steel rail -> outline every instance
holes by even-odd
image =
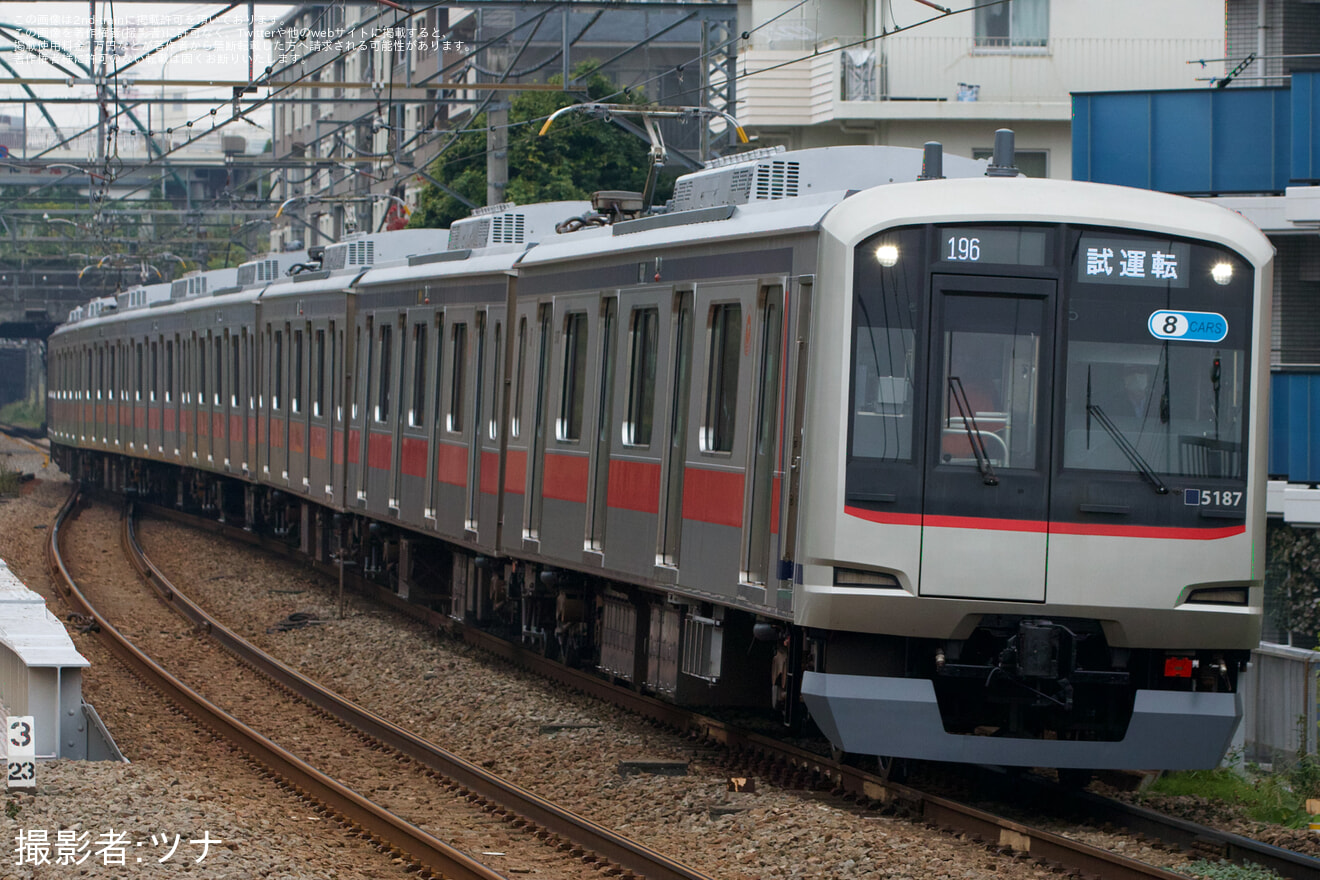
[[[198,626],[238,658],[341,721],[453,781],[486,800],[493,801],[554,836],[567,839],[626,870],[653,880],[711,880],[704,874],[637,841],[621,835],[561,807],[426,740],[339,695],[265,653],[215,619],[178,590],[138,546],[131,508],[124,523],[124,543],[134,566],[174,610]]]
[[[399,598],[395,593],[353,574],[346,575],[359,590],[413,618],[438,629],[452,629],[469,644],[566,687],[619,706],[662,725],[742,753],[780,762],[800,774],[819,777],[844,796],[891,806],[955,832],[964,832],[993,845],[1074,870],[1117,880],[1186,879],[1185,875],[1173,873],[1054,834],[994,816],[979,809],[908,787],[818,754],[613,684],[592,673],[575,670],[545,659],[538,653]],[[1083,795],[1079,802],[1052,801],[1054,812],[1069,810],[1094,825],[1107,822],[1133,833],[1142,833],[1171,845],[1203,852],[1209,857],[1261,864],[1292,880],[1320,880],[1320,860],[1295,852],[1103,797]],[[210,519],[151,504],[150,511],[308,565],[308,559],[287,544]],[[337,568],[312,560],[310,566],[329,576],[337,576]]]
[[[315,802],[394,853],[453,880],[505,880],[503,876],[375,804],[306,763],[203,698],[140,651],[96,611],[77,586],[64,561],[60,545],[64,525],[75,510],[81,491],[75,487],[58,515],[47,546],[48,563],[62,589],[57,586],[71,606],[95,619],[107,648],[135,674],[167,697],[189,716],[275,774],[284,784],[298,795]]]

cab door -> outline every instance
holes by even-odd
[[[1056,283],[1052,280],[946,275],[932,277],[932,315],[928,377],[928,445],[924,478],[920,595],[1039,602],[1045,599],[1051,397],[1046,386],[1052,370]]]

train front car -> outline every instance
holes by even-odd
[[[1266,385],[1272,246],[1250,222],[1217,206],[1169,195],[1075,182],[986,178],[897,184],[856,194],[823,221],[821,273],[812,331],[812,388],[831,392],[808,395],[796,620],[809,635],[802,694],[817,724],[845,752],[953,761],[1068,768],[1198,768],[1220,761],[1242,712],[1235,683],[1259,637],[1264,543]]]

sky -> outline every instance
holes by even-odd
[[[209,25],[152,56],[121,76],[120,89],[136,88],[138,96],[162,88],[149,83],[132,84],[132,80],[157,80],[246,79],[248,75],[247,38],[247,6],[244,2]],[[176,4],[127,2],[111,3],[100,0],[96,4],[97,38],[96,67],[100,67],[101,26],[113,20],[117,57],[121,65],[162,43],[225,7],[219,4],[185,3]],[[80,0],[39,0],[0,0],[0,24],[18,26],[40,33],[74,55],[82,64],[89,64],[89,4]],[[270,41],[261,33],[263,21],[273,22],[293,7],[256,4],[258,25],[253,43],[255,72],[259,75],[271,61]],[[0,57],[25,78],[62,77],[61,73],[48,63],[24,53],[2,51]],[[95,119],[95,105],[46,105],[61,126],[93,123]],[[0,114],[22,115],[21,104],[5,101],[25,96],[20,86],[8,81],[12,74],[0,68]],[[91,86],[33,86],[33,90],[41,97],[64,97],[95,94]],[[31,104],[26,112],[29,133],[48,128]],[[227,100],[228,90],[197,90],[195,96]],[[70,62],[57,51],[50,56],[68,68]],[[206,107],[196,106],[194,113],[206,113]]]

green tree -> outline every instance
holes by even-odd
[[[585,62],[576,69],[575,76],[586,76],[586,95],[544,91],[519,92],[510,104],[508,137],[509,181],[506,193],[508,200],[521,204],[560,200],[588,199],[593,191],[612,189],[642,191],[649,166],[647,143],[607,121],[577,113],[558,119],[546,135],[538,136],[542,121],[557,109],[587,100],[642,104],[641,95],[615,96],[619,89],[604,75],[593,71],[595,62]],[[482,114],[466,124],[466,129],[428,170],[433,177],[477,204],[484,204],[486,196],[486,114]],[[442,228],[469,214],[467,206],[430,183],[420,192],[418,208],[411,216],[410,228]],[[561,77],[551,77],[551,83],[563,82]]]

